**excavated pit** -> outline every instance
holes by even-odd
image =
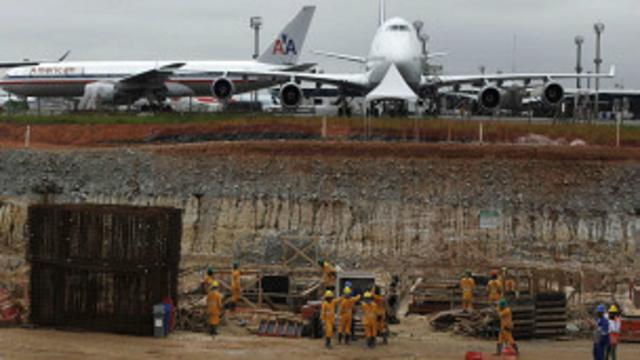
[[[517,146],[480,146],[310,142],[240,142],[173,146],[138,147],[129,149],[0,150],[0,251],[1,284],[21,299],[29,280],[30,264],[27,258],[28,206],[36,204],[87,204],[168,207],[182,210],[181,269],[212,263],[228,267],[234,258],[244,265],[277,265],[290,255],[292,246],[306,249],[308,257],[325,257],[348,269],[374,269],[380,274],[415,273],[422,271],[453,275],[467,267],[483,268],[504,265],[607,273],[614,264],[628,277],[638,273],[640,249],[640,153],[636,150],[614,150],[606,148],[552,148]],[[593,277],[594,291],[606,283],[602,277]],[[179,284],[183,289],[194,284]]]

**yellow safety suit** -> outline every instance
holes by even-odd
[[[376,305],[377,325],[377,332],[381,334],[385,332],[385,321],[386,315],[385,298],[380,295],[372,294],[373,301]]]
[[[322,268],[323,274],[323,282],[325,289],[332,289],[335,287],[336,277],[336,269],[329,263],[325,261]]]
[[[233,270],[231,278],[231,300],[233,303],[237,303],[240,299],[241,295],[241,274],[240,270],[235,269],[237,270]]]
[[[365,303],[367,302],[361,304],[363,315],[363,324],[366,338],[375,338],[377,335],[377,326],[378,328],[377,316],[378,310],[375,302]]]
[[[509,307],[499,310],[500,320],[500,331],[499,335],[498,344],[506,344],[512,346],[516,343],[512,335],[513,330],[512,311]]]
[[[360,297],[358,294],[358,296],[349,298],[345,297],[341,298],[339,305],[339,316],[340,314],[339,322],[338,333],[344,335],[351,335],[352,331],[351,327],[353,318],[353,313],[355,304],[359,301]]]
[[[475,280],[471,277],[463,277],[460,282],[460,287],[462,291],[462,308],[465,310],[473,310],[473,291],[475,287]]]
[[[325,338],[332,338],[334,329],[335,319],[335,315],[336,305],[338,301],[337,299],[334,299],[330,301],[323,301],[321,311],[320,318],[324,325],[325,334]]]
[[[516,290],[516,284],[514,279],[510,278],[506,280],[504,284],[504,292],[506,293],[515,292]]]
[[[500,300],[502,297],[502,284],[500,280],[498,279],[493,279],[495,280],[490,280],[487,286],[488,297],[490,301],[496,302]]]
[[[223,309],[222,298],[221,294],[216,290],[209,292],[207,296],[207,308],[209,317],[208,320],[209,325],[218,326],[220,322],[220,317]]]

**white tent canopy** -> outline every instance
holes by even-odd
[[[408,85],[400,73],[396,65],[392,63],[389,68],[382,82],[371,92],[366,97],[366,101],[367,103],[380,100],[397,100],[414,101],[418,100],[418,97],[412,89]]]

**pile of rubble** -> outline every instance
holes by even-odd
[[[497,332],[499,328],[499,320],[496,310],[489,308],[468,312],[461,310],[454,310],[441,312],[436,314],[430,319],[430,323],[436,331],[447,332],[451,332],[460,335],[487,338],[493,337]]]

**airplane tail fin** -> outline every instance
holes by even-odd
[[[386,11],[385,0],[380,0],[379,7],[379,26],[382,26],[386,20]]]
[[[315,6],[305,6],[297,15],[283,30],[274,41],[258,59],[259,62],[278,65],[291,65],[296,64],[301,54],[304,43],[315,11]]]

